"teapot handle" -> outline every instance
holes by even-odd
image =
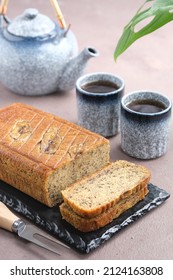
[[[2,0],[0,6],[0,30],[3,26],[3,21],[5,21],[8,25],[10,22],[10,21],[6,15],[8,3],[9,0]]]
[[[10,21],[6,15],[7,11],[8,0],[2,0],[0,6],[0,29],[2,29],[3,25],[4,20],[8,25],[10,22]]]
[[[62,29],[65,29],[66,28],[66,24],[62,13],[61,11],[58,3],[57,0],[50,0],[51,3],[55,11],[59,24]],[[7,14],[7,10],[8,2],[10,0],[1,0],[0,9],[0,16],[3,16],[5,19],[6,12]],[[1,23],[0,25],[1,27]]]
[[[1,1],[0,10],[0,15],[1,15],[5,16],[7,11],[8,0],[3,0]]]
[[[66,24],[62,13],[61,11],[58,3],[57,0],[50,0],[51,3],[55,11],[59,24],[62,29],[65,29],[66,28]]]

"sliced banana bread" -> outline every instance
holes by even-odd
[[[144,198],[148,192],[148,188],[145,185],[142,189],[131,195],[121,200],[116,204],[112,207],[100,214],[95,217],[91,218],[86,218],[82,217],[74,212],[66,203],[62,203],[60,206],[60,210],[63,218],[77,229],[83,232],[88,232],[96,230],[106,225],[111,222],[121,214],[125,211],[133,206],[138,202]]]
[[[110,157],[110,148],[109,141],[101,136],[91,132],[65,120],[24,104],[16,103],[0,110],[0,179],[45,204],[51,207],[62,201],[61,190],[84,177],[98,170],[109,163]]]
[[[120,201],[129,197],[139,191],[149,182],[150,178],[150,171],[143,166],[138,165],[125,161],[120,160],[112,163],[84,179],[74,184],[69,188],[62,191],[63,198],[65,203],[70,206],[74,212],[83,217],[92,218],[106,211]]]

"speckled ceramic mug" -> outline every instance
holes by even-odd
[[[171,102],[167,97],[159,93],[151,91],[138,91],[127,94],[123,97],[121,101],[121,146],[123,151],[129,155],[136,158],[145,159],[150,159],[159,157],[166,153],[168,145],[169,132],[170,128],[171,111],[172,107]],[[143,110],[133,106],[140,106],[138,104],[149,105],[149,109]],[[151,109],[154,106],[159,108]]]
[[[120,129],[120,109],[121,99],[124,92],[124,83],[123,79],[113,74],[105,72],[98,72],[87,74],[79,78],[76,83],[77,108],[78,118],[78,124],[83,127],[101,135],[105,137],[110,137],[119,133]],[[107,87],[102,92],[102,88],[99,88],[98,85]],[[98,88],[90,88],[93,84]]]

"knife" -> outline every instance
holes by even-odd
[[[59,255],[61,254],[49,244],[46,244],[47,241],[49,241],[65,247],[69,249],[71,247],[69,247],[58,240],[57,240],[48,234],[47,234],[33,225],[26,223],[14,214],[1,202],[0,203],[0,227],[9,231],[15,233],[20,237],[27,240],[28,241],[35,243],[35,244],[44,248]],[[44,241],[43,243],[39,238],[43,239]]]

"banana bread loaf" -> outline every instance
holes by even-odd
[[[71,209],[79,215],[86,218],[92,218],[106,211],[120,201],[129,197],[145,186],[149,182],[150,178],[150,171],[143,166],[138,165],[122,160],[111,163],[105,167],[84,179],[74,184],[69,188],[62,191],[63,198],[65,203],[70,206]]]
[[[62,201],[61,190],[84,177],[98,170],[109,163],[110,157],[110,146],[108,140],[97,134],[91,132],[65,120],[24,104],[16,103],[0,110],[0,127],[1,131],[0,140],[0,179],[50,207]]]
[[[118,202],[112,207],[100,214],[92,218],[86,218],[82,217],[74,212],[66,203],[62,203],[60,206],[60,210],[63,217],[66,221],[72,225],[77,229],[83,232],[88,232],[93,231],[105,226],[106,225],[111,222],[121,214],[133,206],[138,202],[144,198],[148,192],[148,190],[147,185],[143,187],[138,191],[130,196],[123,199]]]

